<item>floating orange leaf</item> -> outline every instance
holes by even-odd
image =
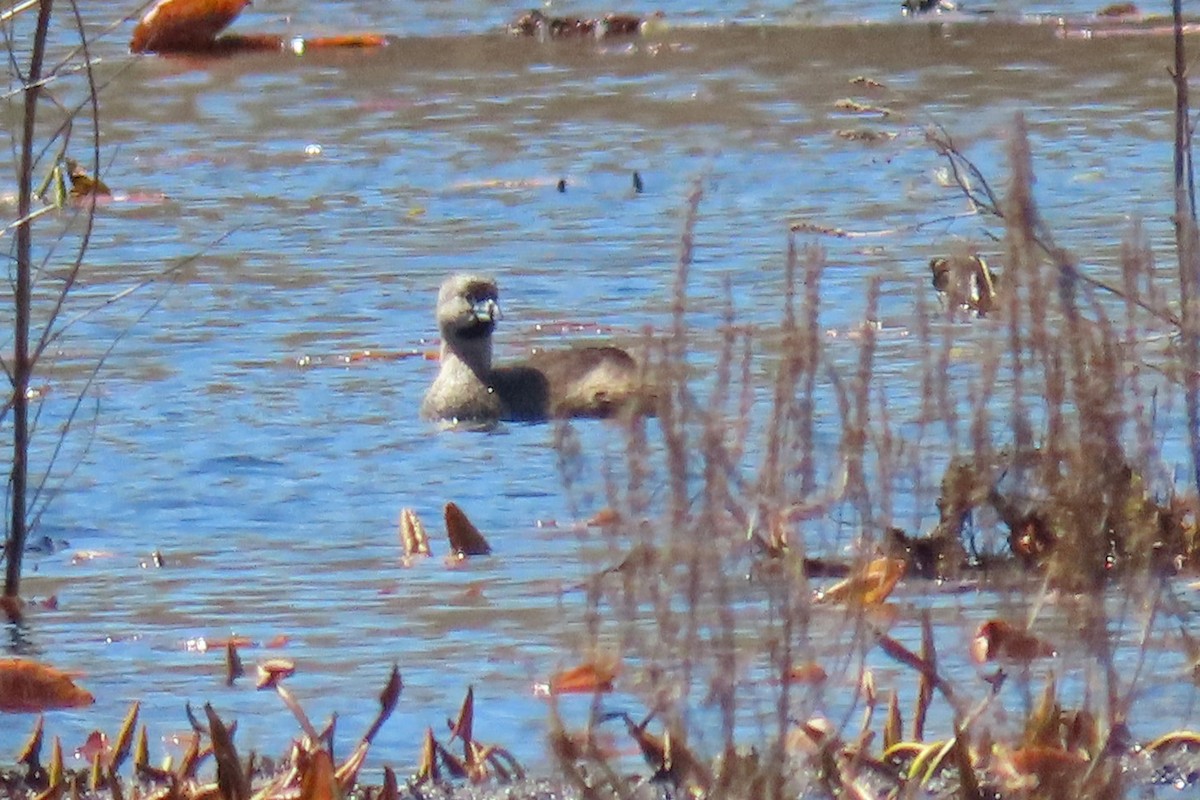
[[[616,511],[609,507],[605,507],[596,512],[585,524],[589,527],[610,527],[614,526],[620,522],[620,515]]]
[[[784,678],[786,683],[794,684],[815,685],[824,682],[828,676],[826,672],[817,662],[806,662],[802,664],[794,665]]]
[[[344,364],[351,364],[363,362],[396,361],[416,357],[421,354],[417,351],[394,351],[363,350],[353,352],[340,358],[340,362]]]
[[[487,541],[456,504],[452,502],[446,502],[444,509],[444,515],[447,534],[452,551],[461,556],[487,555],[491,553],[491,548]]]
[[[604,662],[588,662],[560,672],[550,678],[549,689],[551,694],[610,692],[613,688],[613,682],[619,671],[619,662],[612,660]]]
[[[877,558],[868,563],[860,570],[816,596],[817,602],[836,603],[851,603],[868,606],[881,604],[890,594],[906,570],[906,563],[903,559]]]
[[[295,670],[294,662],[286,659],[271,659],[258,665],[258,678],[256,684],[257,689],[273,688],[286,678],[294,674]]]
[[[1002,620],[994,619],[982,623],[978,628],[970,647],[971,656],[979,663],[1000,659],[1021,662],[1028,662],[1037,658],[1056,656],[1054,646]]]
[[[106,759],[110,752],[109,742],[106,734],[98,730],[93,730],[82,745],[75,749],[74,754],[75,759],[93,763],[98,757]]]
[[[292,43],[292,50],[299,54],[305,50],[318,49],[345,48],[374,48],[389,45],[389,40],[386,35],[375,33],[358,33],[356,34],[343,34],[302,39]]]
[[[0,660],[0,712],[38,712],[49,709],[87,706],[94,702],[93,695],[77,686],[67,674],[59,670],[30,660],[10,658]]]
[[[208,50],[211,46],[217,35],[231,23],[251,0],[159,0],[146,13],[135,28],[130,44],[130,50],[135,53]]]
[[[253,640],[246,636],[235,635],[226,639],[216,638],[210,639],[203,637],[187,640],[184,646],[187,651],[204,653],[211,649],[224,649],[230,646],[239,647],[249,647],[254,645]]]

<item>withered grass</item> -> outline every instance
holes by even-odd
[[[1057,242],[1037,206],[1029,140],[1019,115],[1009,135],[1006,189],[997,192],[944,130],[928,132],[964,194],[1002,229],[1001,273],[986,313],[938,312],[925,292],[914,295],[921,400],[913,420],[891,408],[880,364],[880,277],[866,283],[853,357],[832,354],[819,325],[823,250],[798,238],[812,233],[803,223],[790,230],[781,272],[778,331],[750,330],[728,298],[719,342],[698,353],[698,334],[688,328],[689,278],[702,195],[699,181],[686,206],[668,331],[649,340],[647,376],[658,385],[658,418],[627,420],[622,451],[607,466],[609,515],[602,530],[614,562],[589,584],[585,650],[617,652],[627,665],[621,688],[644,708],[637,714],[597,693],[587,722],[552,709],[551,748],[572,783],[588,798],[632,797],[644,786],[627,778],[631,771],[665,790],[700,797],[1127,797],[1161,781],[1193,784],[1200,733],[1169,729],[1188,720],[1137,719],[1153,637],[1189,667],[1173,677],[1181,694],[1192,692],[1200,651],[1187,632],[1194,622],[1175,588],[1200,573],[1200,475],[1178,482],[1163,443],[1183,444],[1195,465],[1200,448],[1200,260],[1191,185],[1185,80],[1179,78],[1177,276],[1157,267],[1140,225],[1132,225],[1119,245],[1117,281],[1098,278]],[[863,575],[882,556],[906,560],[910,593],[938,593],[941,580],[995,592],[1021,634],[1051,615],[1066,650],[1048,666],[1009,662],[963,672],[964,652],[939,655],[932,608],[913,596],[891,615],[862,595],[834,613],[816,606],[816,581],[830,575]],[[935,525],[905,531],[896,500],[904,494],[936,498]],[[603,748],[600,730],[623,724],[645,761],[640,767]],[[817,688],[794,678],[821,661],[831,677]],[[569,423],[557,433],[565,463],[577,457]],[[772,385],[754,386],[759,358],[771,359]],[[1028,659],[1043,657],[1050,647],[1033,638]],[[1163,736],[1137,738],[1148,726]]]

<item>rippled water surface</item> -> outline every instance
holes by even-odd
[[[239,741],[278,753],[296,728],[275,696],[223,685],[223,652],[196,652],[195,639],[288,637],[282,649],[244,649],[246,661],[284,654],[301,667],[291,686],[315,718],[337,711],[347,738],[365,729],[392,662],[404,672],[405,699],[379,741],[388,762],[411,764],[421,731],[454,711],[467,685],[476,685],[479,736],[501,740],[536,764],[546,710],[531,687],[578,656],[583,598],[576,585],[609,558],[597,536],[573,525],[603,506],[602,465],[621,450],[616,427],[593,421],[577,425],[591,473],[574,509],[563,492],[549,425],[509,425],[490,433],[443,432],[417,418],[420,397],[435,371],[434,292],[446,273],[470,268],[498,276],[505,308],[498,350],[506,358],[571,335],[631,341],[646,327],[665,328],[687,194],[702,186],[691,293],[698,362],[713,358],[727,281],[742,322],[766,331],[778,324],[788,223],[804,221],[872,236],[824,239],[823,328],[844,333],[861,321],[867,277],[884,275],[882,316],[891,331],[909,329],[930,259],[959,237],[985,243],[994,229],[945,184],[923,130],[940,124],[1000,186],[1005,135],[1017,111],[1027,118],[1044,215],[1062,242],[1100,275],[1115,268],[1119,239],[1136,218],[1165,263],[1168,259],[1171,126],[1167,38],[1062,39],[1042,14],[1088,14],[1092,7],[1004,4],[995,16],[908,20],[889,2],[661,4],[668,27],[644,40],[545,42],[508,37],[501,30],[521,4],[264,1],[237,22],[236,29],[304,33],[378,29],[397,37],[383,50],[209,59],[127,57],[128,22],[93,43],[105,81],[100,122],[105,181],[129,199],[100,208],[72,314],[145,281],[145,287],[80,319],[56,348],[44,378],[43,448],[82,390],[85,400],[58,469],[61,486],[36,531],[54,544],[29,557],[25,595],[58,598],[58,611],[39,611],[7,637],[13,648],[80,673],[97,706],[51,715],[50,727],[72,746],[94,727],[113,728],[134,698],[159,737],[187,728],[182,704],[210,702],[239,716]],[[404,567],[395,530],[400,508],[412,507],[436,530],[443,502],[457,501],[490,538],[497,555],[451,568],[439,558]],[[933,595],[914,587],[901,602],[935,608],[949,649],[999,602],[989,595]],[[880,373],[898,378],[893,415],[915,414],[914,386],[902,380],[921,357],[900,335],[885,341]],[[11,753],[32,720],[0,721],[0,752]],[[125,8],[91,3],[89,25],[97,32]],[[904,524],[929,526],[936,510],[912,501]],[[859,128],[895,136],[872,145],[837,135]],[[887,116],[839,107],[843,98],[891,110]],[[112,348],[93,383],[84,386],[93,364]],[[897,636],[915,636],[911,614]],[[1163,653],[1155,669],[1179,668]],[[350,359],[370,349],[389,357]]]

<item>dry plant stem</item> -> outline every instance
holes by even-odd
[[[803,356],[800,352],[795,315],[796,250],[794,233],[789,233],[784,282],[784,316],[782,328],[782,358],[775,382],[771,416],[766,432],[765,453],[758,490],[758,521],[766,527],[768,540],[773,538],[771,511],[782,506],[784,471],[781,464],[787,421],[785,415],[794,392]]]
[[[725,415],[733,360],[737,342],[731,287],[726,279],[725,291],[726,295],[724,331],[711,398],[703,420],[704,486],[702,519],[714,526],[729,527],[719,522],[729,509],[725,445]],[[713,588],[719,621],[716,661],[718,669],[712,679],[712,693],[721,710],[723,747],[727,752],[734,748],[736,697],[735,622],[733,618],[733,605],[726,575],[721,563],[730,544],[727,539],[717,538],[701,551],[706,554],[706,570],[711,572],[715,583]]]
[[[293,714],[308,738],[314,743],[320,742],[321,737],[294,696],[282,684],[277,682],[275,688],[279,696],[286,706]]]
[[[687,433],[691,415],[687,370],[688,359],[686,314],[688,281],[693,260],[695,233],[703,191],[703,178],[698,178],[688,198],[673,291],[671,339],[667,344],[666,372],[669,377],[668,395],[659,410],[668,466],[670,524],[676,552],[684,556],[686,563],[685,571],[687,610],[683,636],[682,683],[685,693],[692,684],[695,662],[693,655],[699,652],[699,633],[701,622],[699,617],[702,547],[698,537],[689,524],[688,457],[690,451]],[[659,630],[669,630],[671,626],[662,626]]]
[[[14,351],[10,377],[13,393],[13,458],[10,476],[11,521],[6,544],[5,596],[19,596],[22,563],[27,531],[28,458],[29,454],[29,390],[33,367],[29,349],[32,299],[32,223],[26,222],[16,230],[16,270],[14,336]],[[39,8],[24,96],[24,110],[18,181],[18,215],[24,220],[30,213],[32,204],[33,150],[42,66],[53,4],[51,0],[42,0]]]
[[[1200,492],[1200,307],[1200,240],[1197,227],[1193,173],[1189,102],[1186,71],[1187,67],[1184,45],[1181,0],[1173,0],[1174,48],[1174,64],[1172,75],[1176,94],[1174,155],[1175,207],[1174,219],[1181,300],[1181,349],[1183,360],[1185,396],[1189,443],[1193,464],[1193,483]]]
[[[877,487],[878,523],[881,529],[891,526],[895,519],[893,491],[897,475],[897,463],[903,452],[903,440],[895,434],[888,411],[886,391],[881,387],[877,393],[877,429],[874,436],[874,447],[876,454],[875,470],[876,474],[874,483]]]
[[[849,404],[843,416],[843,454],[847,467],[847,497],[856,511],[864,533],[873,532],[875,520],[871,496],[866,477],[866,459],[870,413],[870,389],[876,346],[876,327],[881,287],[879,276],[873,276],[869,284],[857,369],[852,394],[848,397]]]
[[[1135,441],[1137,446],[1136,463],[1150,465],[1155,452],[1154,435],[1154,421],[1148,407],[1145,379],[1142,366],[1137,359],[1129,359],[1127,380],[1132,403],[1130,410],[1136,434]],[[1151,277],[1154,267],[1152,254],[1140,224],[1135,222],[1129,234],[1122,241],[1120,257],[1125,291],[1130,297],[1140,298],[1141,291],[1140,282],[1143,278],[1152,286]],[[1126,302],[1125,307],[1126,315],[1123,345],[1132,353],[1138,345],[1137,307],[1135,302]]]
[[[804,276],[804,294],[801,316],[797,330],[798,340],[798,378],[801,389],[795,404],[795,413],[797,432],[796,441],[801,450],[797,465],[801,496],[807,497],[817,489],[813,436],[815,427],[815,400],[816,380],[820,358],[820,347],[821,339],[819,313],[820,307],[820,281],[826,261],[824,251],[818,247],[812,246],[805,249]],[[789,259],[795,259],[794,250],[790,250]]]

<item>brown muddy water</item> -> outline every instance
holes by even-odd
[[[520,4],[442,3],[306,3],[266,0],[238,20],[237,30],[318,33],[371,29],[396,35],[382,51],[205,60],[126,56],[129,22],[93,43],[108,85],[102,97],[103,177],[125,199],[102,206],[72,311],[81,312],[195,254],[185,268],[77,321],[51,360],[40,425],[42,461],[80,390],[86,402],[55,472],[60,489],[41,516],[24,594],[59,601],[5,634],[6,649],[77,672],[98,701],[91,709],[50,713],[47,727],[72,749],[96,726],[112,731],[133,699],[158,738],[186,729],[185,700],[237,715],[242,745],[279,755],[296,728],[275,696],[223,685],[223,653],[198,649],[199,639],[288,637],[282,649],[245,649],[244,659],[289,656],[300,667],[291,687],[315,719],[337,711],[345,738],[364,730],[393,661],[406,681],[400,709],[378,738],[377,758],[402,768],[415,762],[420,734],[454,712],[467,685],[475,685],[479,738],[506,743],[521,759],[543,765],[545,708],[532,686],[578,658],[583,634],[581,581],[607,561],[596,535],[573,526],[603,505],[602,465],[621,451],[617,429],[598,421],[577,425],[590,471],[583,496],[564,496],[549,425],[507,425],[490,433],[443,432],[417,418],[418,403],[437,366],[421,358],[345,360],[363,350],[422,353],[436,347],[431,308],[441,277],[464,268],[496,274],[503,292],[502,357],[578,335],[628,341],[646,326],[666,327],[685,198],[697,180],[703,186],[691,290],[697,364],[714,359],[725,280],[731,285],[740,321],[768,331],[779,323],[787,225],[800,220],[879,235],[821,239],[829,264],[821,289],[833,363],[855,357],[842,336],[861,322],[867,278],[884,275],[880,372],[900,424],[917,414],[915,298],[927,289],[927,261],[961,237],[984,243],[996,227],[967,211],[922,132],[940,124],[1002,185],[1004,137],[1015,111],[1027,117],[1044,214],[1057,235],[1095,275],[1114,275],[1120,237],[1140,219],[1165,271],[1170,261],[1170,52],[1166,38],[1061,39],[1043,14],[1091,8],[1006,7],[995,17],[906,21],[891,4],[665,5],[668,28],[642,40],[547,42],[510,38],[499,31]],[[987,592],[950,593],[906,582],[895,636],[914,641],[918,608],[933,609],[951,676],[974,682],[963,642],[1006,598]],[[401,563],[395,519],[407,505],[435,528],[445,500],[459,503],[490,538],[497,555],[451,569],[438,558],[406,567]],[[1183,656],[1164,646],[1146,666],[1147,735],[1190,722],[1195,696],[1178,685]],[[897,499],[897,522],[915,531],[937,518],[932,496]],[[0,753],[13,753],[33,718],[0,719]],[[1166,460],[1183,468],[1182,425],[1161,423]],[[843,656],[850,643],[835,613],[813,625]],[[848,549],[854,533],[832,521],[820,540],[835,554]],[[88,23],[96,33],[127,8],[91,3]],[[762,347],[755,360],[764,408],[773,354]],[[895,135],[874,145],[839,137],[848,128]],[[940,320],[969,343],[996,330]],[[890,116],[839,109],[842,98],[891,109]],[[639,715],[634,696],[618,691],[606,704]],[[821,704],[835,713],[846,690],[835,680]],[[90,389],[85,375],[116,344]],[[817,424],[821,446],[835,447],[837,434]],[[872,662],[891,679],[902,673],[873,655]],[[859,75],[883,84],[875,90],[851,83]],[[1133,639],[1136,610],[1122,609]]]

